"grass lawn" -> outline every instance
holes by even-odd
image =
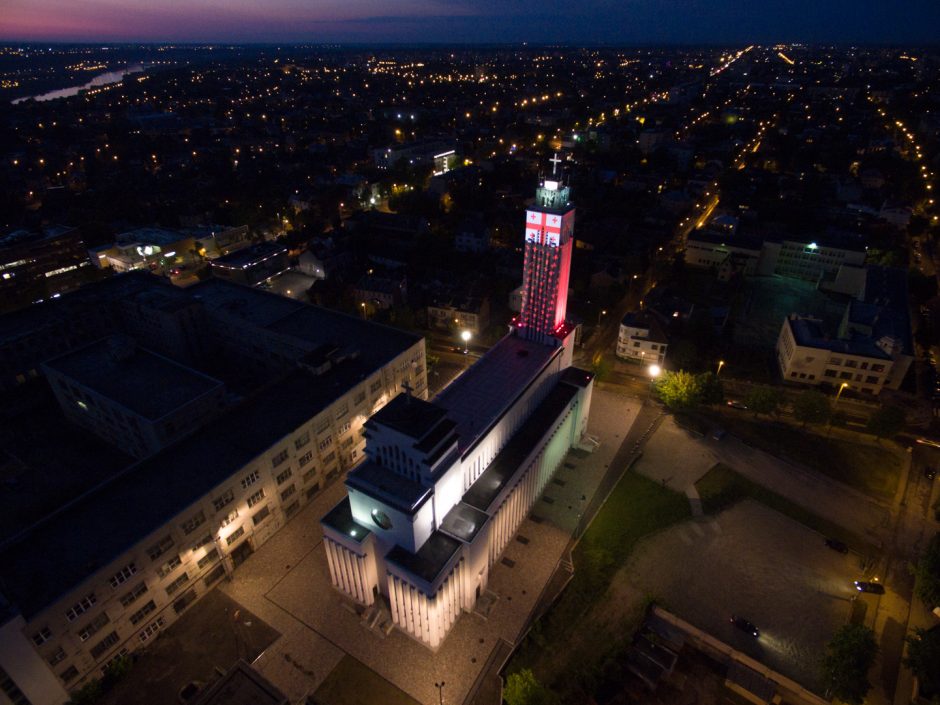
[[[628,469],[624,474],[576,547],[573,558],[575,574],[559,600],[533,627],[526,639],[513,656],[508,671],[513,672],[530,667],[541,680],[561,689],[588,669],[600,666],[612,644],[602,635],[597,635],[596,663],[586,664],[582,661],[575,663],[566,658],[573,632],[584,626],[583,615],[604,595],[616,571],[626,563],[636,544],[642,537],[690,517],[689,503],[686,497]],[[559,654],[564,665],[559,669],[548,664],[556,661]]]
[[[876,551],[874,547],[856,534],[807,510],[776,493],[744,477],[726,465],[719,463],[710,469],[695,485],[701,498],[703,510],[710,514],[717,513],[746,498],[751,498],[826,536],[841,540],[858,553],[869,555]]]
[[[888,500],[893,499],[898,487],[902,460],[888,448],[829,438],[783,424],[755,420],[746,412],[728,412],[722,415],[730,432],[748,444],[774,455],[796,462],[870,495]]]
[[[352,657],[346,654],[314,693],[311,703],[319,705],[420,705],[420,703]]]

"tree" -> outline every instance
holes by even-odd
[[[592,362],[592,371],[597,382],[601,382],[608,378],[612,369],[612,365],[610,361],[602,355],[598,353]]]
[[[714,372],[706,372],[698,376],[701,389],[701,403],[709,405],[719,404],[723,403],[725,398],[723,390],[723,385],[719,377]]]
[[[507,705],[554,705],[560,701],[555,694],[539,682],[530,669],[524,669],[516,673],[509,674],[503,693],[503,698]]]
[[[907,638],[908,646],[907,656],[903,662],[911,669],[918,679],[920,684],[920,694],[927,699],[940,697],[940,627],[936,626],[929,630],[917,628],[914,635]]]
[[[692,407],[700,403],[702,396],[701,378],[685,371],[681,370],[676,372],[664,371],[654,384],[657,394],[666,405],[674,409],[679,409]]]
[[[745,403],[750,410],[754,411],[755,416],[762,414],[766,414],[776,413],[781,401],[781,394],[777,389],[766,386],[754,386],[748,392],[745,399]]]
[[[940,606],[940,532],[937,532],[928,544],[926,549],[917,564],[915,570],[915,593],[929,609]]]
[[[824,682],[827,688],[828,694],[853,705],[861,705],[871,686],[867,676],[876,656],[878,649],[873,631],[861,624],[847,624],[837,631],[827,646],[821,665]]]
[[[871,415],[867,425],[867,429],[879,438],[894,436],[903,428],[906,422],[906,416],[904,410],[896,406],[882,406]]]
[[[794,401],[793,408],[795,418],[802,423],[804,427],[808,424],[816,424],[821,423],[829,417],[830,411],[830,406],[828,398],[820,392],[815,390],[806,390],[799,394]]]

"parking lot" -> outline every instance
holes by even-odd
[[[614,590],[627,595],[649,595],[684,619],[813,690],[819,690],[818,661],[833,633],[849,619],[856,594],[852,582],[859,577],[860,559],[854,554],[843,555],[825,547],[822,537],[798,523],[753,501],[745,501],[713,518],[682,523],[643,541],[626,567],[616,577]],[[731,625],[730,614],[742,616],[757,625],[762,633],[757,640]],[[866,595],[857,598],[873,602],[878,596]]]

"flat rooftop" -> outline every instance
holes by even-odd
[[[298,344],[312,351],[324,345],[339,345],[345,349],[353,349],[370,364],[383,364],[420,341],[421,336],[338,312],[307,304],[251,287],[219,279],[211,279],[188,288],[189,292],[202,302],[210,313],[214,311],[241,319],[245,322],[292,338]]]
[[[854,334],[847,339],[830,336],[826,331],[819,320],[805,317],[795,317],[791,316],[786,319],[796,343],[801,346],[825,350],[832,352],[862,356],[884,360],[891,360],[891,356],[877,346],[874,339],[864,335]]]
[[[461,501],[448,512],[440,526],[440,530],[466,543],[470,543],[489,519],[489,515]]]
[[[336,506],[321,519],[321,524],[328,526],[336,531],[349,537],[360,543],[366,539],[369,534],[371,534],[371,530],[355,521],[352,515],[350,501],[347,494]]]
[[[577,388],[573,385],[561,382],[547,396],[513,437],[463,496],[462,502],[482,512],[488,512],[493,502],[524,461],[537,447],[549,427],[564,410],[577,393]]]
[[[510,334],[503,338],[433,400],[434,404],[446,409],[450,418],[456,422],[461,454],[469,450],[510,407],[556,355],[561,354],[561,348],[554,348]]]
[[[415,440],[420,440],[444,419],[446,415],[446,410],[435,404],[404,394],[399,394],[369,420],[367,424],[381,424]]]
[[[438,530],[434,532],[416,553],[412,553],[399,546],[395,546],[386,556],[385,560],[399,566],[406,571],[417,576],[429,584],[433,582],[447,566],[461,545],[460,541]]]
[[[383,500],[406,514],[411,514],[431,496],[434,490],[369,460],[366,460],[347,474],[346,485],[350,488],[361,491],[369,495]]]
[[[147,419],[157,420],[213,390],[223,387],[220,381],[137,346],[129,339],[118,336],[111,336],[44,363],[47,367],[119,404],[125,408]]]

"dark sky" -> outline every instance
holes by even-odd
[[[791,42],[925,43],[940,40],[940,0],[554,0],[0,0],[0,41],[86,41],[285,42],[428,42],[455,43],[502,42],[625,43],[712,43],[723,44]]]

